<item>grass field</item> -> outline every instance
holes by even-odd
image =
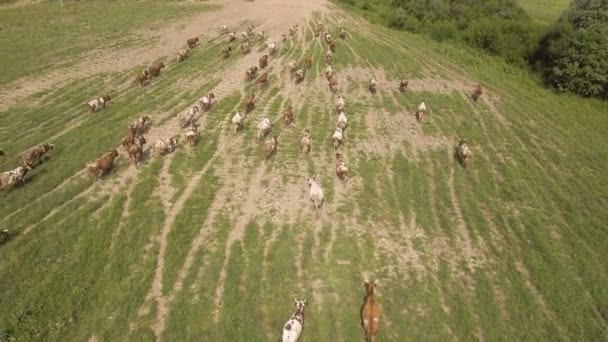
[[[280,45],[280,53],[270,61],[270,84],[262,91],[244,81],[244,72],[262,54],[256,46],[248,56],[236,52],[226,60],[219,58],[224,41],[206,35],[187,61],[178,65],[172,56],[161,56],[168,68],[146,88],[133,85],[132,78],[139,65],[124,73],[103,73],[39,92],[0,111],[0,147],[8,154],[0,160],[2,172],[19,164],[19,153],[36,144],[50,140],[57,146],[50,160],[29,174],[27,184],[0,194],[0,229],[10,229],[12,237],[0,250],[0,340],[190,341],[276,341],[293,308],[293,298],[309,298],[301,341],[363,341],[359,320],[364,278],[379,278],[378,299],[384,311],[378,341],[463,340],[556,340],[597,341],[608,339],[608,211],[608,178],[604,177],[608,162],[608,107],[605,102],[553,94],[530,80],[525,72],[474,52],[432,42],[419,36],[374,26],[330,4],[326,10],[312,13],[293,39]],[[175,153],[161,158],[152,157],[136,170],[122,154],[115,170],[101,182],[93,182],[84,171],[85,164],[119,143],[129,122],[144,114],[154,118],[150,137],[185,133],[177,128],[177,115],[210,90],[217,94],[217,102],[201,120],[201,141],[195,149],[181,145]],[[334,153],[330,138],[335,127],[334,102],[323,77],[325,44],[313,37],[311,26],[321,21],[334,33],[339,26],[350,27],[348,40],[339,40],[334,63],[347,104],[349,124],[342,150],[351,173],[345,185],[334,174]],[[104,25],[131,11],[141,13],[141,27],[166,23],[184,9],[206,10],[198,4],[123,1],[121,10],[101,12],[91,23],[97,34],[115,34]],[[280,142],[277,153],[265,164],[256,138],[256,123],[266,115],[271,117]],[[38,69],[37,53],[16,59],[11,50],[0,78],[5,84]],[[259,98],[242,131],[236,135],[229,119],[248,90],[256,90]],[[301,60],[309,52],[315,61],[303,84],[294,85],[286,68],[291,59]],[[326,202],[317,215],[308,198],[307,175],[315,175],[325,190]],[[83,102],[107,91],[116,95],[113,104],[99,113],[87,114]],[[475,155],[466,169],[453,160],[454,147],[463,136]],[[300,154],[299,142],[302,130],[310,127],[314,142],[309,157]],[[296,123],[291,128],[283,126],[279,115],[289,103],[295,107]],[[23,18],[40,13],[48,3],[9,9]],[[423,97],[431,113],[420,126],[414,119],[414,110]],[[486,90],[478,103],[471,102],[469,93],[478,81]],[[402,95],[397,88],[400,73],[410,78],[410,88]],[[370,77],[378,79],[379,91],[374,97],[365,90]],[[57,50],[57,59],[69,59],[83,52]],[[77,5],[93,12],[101,2],[89,1]],[[76,38],[88,44],[89,31]],[[23,62],[25,72],[12,72]]]
[[[519,5],[526,10],[531,17],[544,26],[552,25],[569,5],[571,1],[569,0],[518,0]]]

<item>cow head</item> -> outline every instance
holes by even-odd
[[[115,158],[118,156],[118,152],[117,149],[111,149],[109,152],[112,157]]]
[[[366,294],[374,294],[377,284],[378,283],[377,280],[370,280],[372,281],[366,280],[365,283]]]
[[[105,102],[107,102],[111,100],[111,98],[109,94],[107,94],[101,97],[103,98]]]
[[[307,301],[306,297],[305,299],[300,301],[296,299],[294,299],[294,304],[296,307],[297,311],[303,312],[301,311],[303,311]]]
[[[48,144],[47,142],[44,146],[46,151],[53,150],[54,150],[55,146],[56,145],[52,144],[49,142]]]
[[[214,93],[212,92],[210,92],[208,96],[210,99],[214,99],[215,97]]]
[[[337,152],[336,151],[335,156],[336,160],[338,160],[342,157],[341,153]]]

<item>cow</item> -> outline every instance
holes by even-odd
[[[377,88],[378,86],[377,81],[373,78],[371,79],[370,79],[368,88],[370,92],[370,93],[375,94],[377,92]]]
[[[178,143],[178,139],[176,138],[163,138],[159,140],[155,144],[154,148],[156,152],[159,156],[164,154],[171,153],[177,148]]]
[[[268,74],[269,73],[265,72],[261,75],[260,75],[256,81],[256,85],[257,84],[261,86],[266,86],[268,82]]]
[[[330,65],[332,64],[332,60],[333,54],[331,50],[328,50],[326,53],[325,58],[326,56],[326,64]]]
[[[198,44],[199,43],[199,39],[200,38],[197,37],[193,38],[187,39],[187,44],[190,49],[191,49],[195,48]]]
[[[482,94],[483,93],[483,89],[481,85],[479,83],[474,89],[471,96],[474,101],[476,102]]]
[[[264,118],[263,120],[259,122],[257,127],[258,127],[257,139],[259,140],[263,137],[267,135],[272,129],[272,123],[270,119],[268,118]]]
[[[133,131],[137,134],[141,134],[145,133],[150,126],[151,122],[150,116],[144,115],[135,120],[131,123],[128,126],[129,131]]]
[[[183,113],[183,114],[179,116],[179,122],[182,128],[184,128],[191,124],[195,119],[195,117],[200,110],[198,106],[195,105],[190,108]]]
[[[407,88],[409,83],[409,82],[404,76],[402,76],[400,77],[399,88],[400,92],[404,93]]]
[[[158,63],[153,63],[153,64],[149,66],[148,70],[151,76],[153,77],[157,77],[159,76],[161,71],[165,66],[163,62],[156,62]]]
[[[27,174],[32,168],[27,164],[18,167],[12,170],[4,172],[0,174],[0,190],[10,190],[19,184],[23,183]]]
[[[0,245],[1,245],[9,241],[10,237],[10,234],[8,229],[2,229],[4,230],[0,230]]]
[[[224,48],[221,51],[221,53],[224,59],[226,59],[230,57],[232,51],[232,47],[229,46]]]
[[[111,99],[111,97],[107,94],[105,95],[100,97],[92,100],[86,103],[88,104],[86,104],[89,108],[91,113],[92,112],[96,112],[101,109],[105,108],[107,104]]]
[[[268,55],[266,54],[259,58],[259,65],[260,69],[261,69],[265,68],[268,64]]]
[[[264,153],[264,161],[267,162],[272,155],[276,150],[278,146],[278,140],[277,136],[273,136],[265,142],[263,147]]]
[[[186,60],[189,56],[189,52],[190,50],[186,48],[182,48],[184,49],[180,49],[177,54],[177,62],[180,63]]]
[[[300,336],[303,329],[305,317],[304,314],[304,310],[307,300],[299,301],[296,299],[294,299],[296,308],[290,319],[286,323],[283,328],[282,338],[282,342],[297,342]]]
[[[251,50],[251,46],[249,42],[247,41],[240,45],[240,47],[242,52],[245,54],[249,53]]]
[[[24,154],[22,160],[22,164],[30,166],[32,169],[49,159],[50,150],[51,152],[56,146],[50,143],[45,143],[32,148]]]
[[[230,43],[236,40],[236,32],[233,31],[228,34],[228,42]]]
[[[342,94],[340,94],[339,93],[338,98],[336,101],[336,112],[341,113],[339,112],[345,111],[345,102],[344,98]]]
[[[365,288],[366,292],[361,310],[361,324],[363,328],[366,342],[376,342],[376,336],[378,332],[380,324],[381,310],[380,305],[376,302],[375,291],[377,285],[377,281],[369,281],[365,280]]]
[[[334,150],[337,150],[338,148],[342,143],[344,139],[343,130],[339,127],[337,127],[332,136],[333,142]]]
[[[206,111],[209,110],[213,103],[215,96],[213,92],[210,92],[206,95],[205,95],[199,99],[199,105],[202,111]]]
[[[185,133],[186,140],[190,146],[194,146],[197,144],[199,136],[198,129],[198,125],[192,121],[190,129]]]
[[[255,93],[251,92],[250,95],[244,98],[241,103],[241,106],[245,111],[247,114],[255,108],[256,99],[255,98]]]
[[[469,160],[472,156],[472,153],[464,139],[460,139],[457,150],[458,152],[458,157],[464,168],[465,167],[466,167]]]
[[[246,78],[249,82],[250,81],[256,78],[258,70],[259,70],[257,66],[254,66],[247,69],[246,74]]]
[[[337,75],[334,74],[330,79],[329,82],[329,86],[332,93],[336,94],[338,91],[338,82]]]
[[[288,63],[288,67],[290,72],[295,72],[298,66],[296,61],[294,60],[293,60]]]
[[[295,27],[292,26],[288,28],[289,32],[290,37],[291,36],[295,35],[297,26]]]
[[[295,76],[295,82],[298,83],[302,82],[305,78],[305,71],[304,69],[300,69],[296,71]]]
[[[244,120],[245,116],[239,111],[237,110],[235,114],[232,118],[232,122],[235,126],[235,133],[237,133],[243,128]]]
[[[336,161],[335,167],[336,169],[336,174],[339,179],[345,182],[348,180],[348,168],[343,158],[342,157],[341,153],[337,152],[335,153]]]
[[[146,85],[150,80],[151,78],[150,74],[148,70],[144,70],[136,76],[136,82],[140,84],[142,86]]]
[[[221,25],[218,27],[218,31],[219,29],[220,34],[224,34],[228,33],[228,27],[225,25]]]
[[[139,162],[142,160],[143,156],[143,148],[145,143],[147,143],[147,142],[143,136],[139,135],[137,135],[134,140],[132,144],[128,147],[127,152],[129,156],[130,159],[135,166],[136,167],[138,167]]]
[[[301,144],[302,151],[304,155],[308,155],[310,153],[311,147],[311,134],[309,129],[305,129],[302,137],[300,142]]]
[[[304,65],[306,69],[310,69],[312,66],[312,56],[309,52],[305,58],[304,63]]]
[[[259,41],[263,41],[265,37],[265,31],[261,31],[257,33],[257,36]]]
[[[341,111],[338,116],[337,122],[337,126],[342,129],[343,132],[346,128],[348,121],[346,115],[344,111]]]
[[[419,105],[416,111],[416,118],[419,123],[422,121],[423,116],[427,114],[427,110],[425,102],[427,100],[423,99]]]
[[[283,118],[286,126],[291,124],[292,122],[293,124],[294,118],[293,108],[292,106],[288,106],[287,110],[283,113]]]
[[[325,76],[327,80],[330,80],[334,73],[333,69],[331,65],[332,64],[328,64],[325,69]]]
[[[347,32],[342,28],[340,28],[339,36],[343,39],[346,39],[347,37]]]
[[[335,52],[336,48],[336,44],[335,41],[331,41],[329,44],[329,48],[331,52]]]
[[[88,170],[91,175],[96,179],[100,178],[104,175],[108,173],[113,169],[115,160],[118,156],[118,152],[116,149],[112,149],[99,159],[92,164],[88,166]]]
[[[324,199],[324,194],[323,190],[319,184],[313,179],[309,177],[306,177],[306,179],[310,189],[309,194],[309,196],[315,207],[315,209],[317,212],[323,203]]]
[[[285,33],[281,33],[282,41],[282,42],[286,42],[287,40],[287,35]]]
[[[277,45],[276,41],[273,42],[268,45],[269,54],[271,55],[274,55],[276,53],[277,49]]]

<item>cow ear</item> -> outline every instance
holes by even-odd
[[[294,303],[297,305],[298,302],[297,299],[294,298]]]
[[[303,302],[305,305],[307,302],[307,298],[305,298]]]

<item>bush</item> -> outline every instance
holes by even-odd
[[[538,48],[531,58],[531,61],[542,74],[545,81],[554,88],[561,91],[570,91],[580,95],[597,97],[608,99],[608,1],[602,0],[575,0],[552,28],[548,34],[541,40]]]

